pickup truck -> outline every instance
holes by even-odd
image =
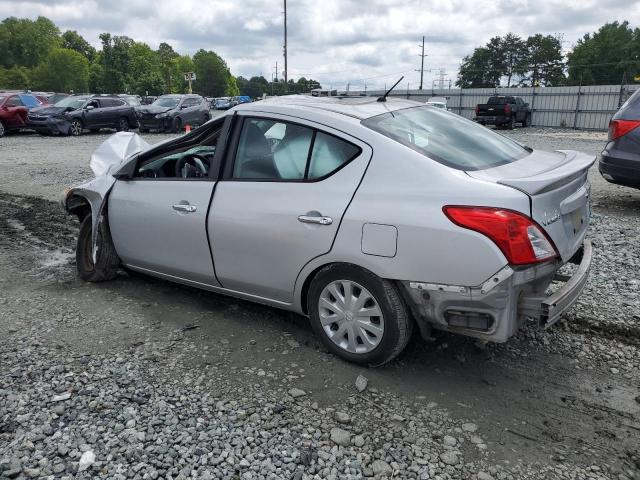
[[[524,127],[531,125],[531,110],[528,104],[521,97],[509,96],[491,96],[486,104],[477,104],[475,111],[475,116],[474,121],[483,125],[489,125],[502,126],[513,130],[515,123],[519,123]]]

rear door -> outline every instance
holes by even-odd
[[[356,139],[326,127],[317,128],[313,123],[286,116],[239,112],[233,140],[235,148],[229,151],[223,179],[217,185],[208,222],[212,248],[218,280],[225,288],[288,303],[292,301],[296,277],[306,263],[330,250],[344,213],[361,180],[372,154],[370,147]]]

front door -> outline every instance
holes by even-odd
[[[12,95],[6,102],[4,106],[8,113],[4,120],[6,124],[7,128],[18,128],[24,126],[27,114],[27,108],[20,99],[18,95]]]
[[[237,147],[232,159],[228,159],[224,177],[217,185],[208,222],[217,277],[224,288],[288,303],[292,301],[295,281],[299,273],[306,263],[330,250],[342,217],[363,175],[371,156],[371,150],[366,144],[327,128],[317,129],[310,122],[284,120],[289,117],[251,115],[246,117],[240,113],[235,143]]]
[[[108,212],[110,228],[116,251],[125,265],[208,285],[220,285],[216,281],[206,228],[207,213],[217,178],[217,168],[212,167],[215,163],[215,150],[220,131],[215,132],[215,125],[213,133],[203,142],[197,145],[189,145],[186,138],[176,142],[176,149],[142,159],[136,167],[133,179],[116,181],[109,197]]]

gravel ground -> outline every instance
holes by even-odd
[[[305,320],[293,314],[124,272],[116,281],[99,285],[80,282],[74,274],[74,248],[77,220],[63,216],[56,202],[62,189],[89,177],[88,156],[107,135],[94,134],[76,138],[48,138],[31,135],[15,135],[0,139],[0,478],[154,478],[305,479],[317,478],[524,479],[640,479],[640,191],[610,185],[592,170],[594,265],[585,293],[560,323],[545,332],[529,325],[505,345],[483,345],[463,337],[439,333],[431,344],[415,339],[400,358],[382,369],[367,370],[340,361],[324,350]],[[574,149],[597,155],[605,142],[605,134],[543,129],[519,129],[505,133],[537,149]],[[152,144],[166,135],[144,135]]]

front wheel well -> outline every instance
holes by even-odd
[[[88,200],[84,197],[76,194],[77,195],[73,195],[66,199],[65,204],[65,209],[69,215],[76,215],[79,221],[82,222],[86,216],[91,215],[91,206]]]

